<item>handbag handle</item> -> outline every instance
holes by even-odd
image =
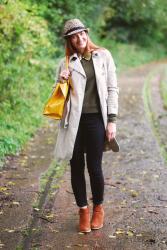
[[[66,46],[65,51],[66,60],[65,65],[66,69],[68,69],[69,63],[69,59],[70,55],[69,50]]]
[[[66,58],[65,65],[66,69],[68,69],[69,63],[69,56],[70,55],[66,54]],[[74,90],[73,85],[70,77],[69,76],[67,83],[68,81],[68,83],[70,86],[72,90],[73,93]]]
[[[66,69],[68,69],[69,61],[69,57],[70,56],[66,55],[66,62],[65,63]]]

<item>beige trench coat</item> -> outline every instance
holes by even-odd
[[[83,68],[79,58],[78,58],[77,54],[73,54],[69,60],[69,69],[71,73],[71,77],[73,86],[73,91],[71,88],[69,98],[65,106],[64,112],[62,120],[58,123],[58,132],[54,155],[57,160],[70,160],[72,157],[74,146],[75,141],[79,125],[83,102],[86,83],[86,76]],[[92,52],[92,58],[94,66],[98,92],[99,96],[102,115],[105,129],[107,125],[107,114],[118,114],[118,93],[117,80],[115,70],[116,70],[114,62],[112,57],[109,51],[105,49],[100,49]],[[60,64],[58,70],[58,79],[60,73],[65,67],[65,59],[63,59]],[[105,144],[104,151],[112,149],[113,141],[112,142]]]

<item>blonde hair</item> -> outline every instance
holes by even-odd
[[[77,53],[76,49],[72,46],[72,44],[70,40],[70,37],[67,37],[66,39],[66,43],[65,47],[66,51],[66,56],[68,56],[68,57],[74,54],[75,53]],[[88,34],[87,33],[88,41],[87,39],[87,44],[85,50],[85,52],[91,52],[99,49],[103,49],[102,48],[93,43],[90,38]]]

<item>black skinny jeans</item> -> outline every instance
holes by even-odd
[[[71,169],[71,181],[72,187],[76,201],[77,205],[80,207],[88,205],[86,192],[85,171],[85,166],[84,149],[86,154],[86,159],[88,171],[90,177],[90,181],[93,200],[93,204],[97,205],[103,203],[104,185],[104,180],[101,163],[102,163],[103,148],[104,144],[105,133],[105,129],[101,113],[92,113],[88,114],[82,114],[81,117],[74,147],[73,155],[70,161]]]

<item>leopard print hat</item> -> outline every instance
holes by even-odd
[[[71,19],[67,21],[66,22],[64,26],[64,27],[63,35],[65,38],[71,35],[82,31],[87,31],[88,33],[89,29],[85,27],[83,23],[78,19]]]

